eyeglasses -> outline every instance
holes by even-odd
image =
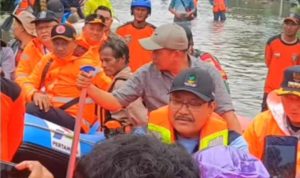
[[[170,101],[171,105],[176,109],[181,109],[185,104],[188,109],[198,109],[202,106],[208,102],[204,102],[197,100],[184,101],[178,98],[172,98],[171,96]]]

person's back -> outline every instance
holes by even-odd
[[[90,154],[80,159],[75,170],[75,178],[150,178],[198,178],[198,170],[191,156],[186,153],[181,147],[173,145],[167,145],[154,138],[148,136],[130,135],[121,135],[112,138],[103,143],[97,145]]]
[[[20,87],[15,83],[2,77],[1,78],[1,134],[0,138],[1,142],[1,155],[0,153],[1,160],[10,161],[18,147],[21,142],[23,134],[24,124],[25,103],[21,91]]]
[[[209,0],[211,4],[212,6],[213,4],[213,11],[214,17],[214,21],[223,21],[223,23],[226,19],[225,12],[226,14],[227,8],[227,0]]]

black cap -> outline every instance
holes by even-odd
[[[49,22],[54,21],[58,22],[58,21],[54,12],[47,10],[49,11],[42,11],[38,14],[36,19],[31,22],[32,23],[45,22]]]
[[[300,96],[300,65],[298,65],[291,67],[287,68],[284,72],[284,77],[283,81],[279,90],[277,90],[277,94],[282,95],[289,94],[293,94],[299,96]]]
[[[51,32],[51,39],[60,38],[62,38],[69,41],[74,40],[75,40],[76,36],[76,31],[71,25],[65,24],[60,24],[55,26],[54,26]]]
[[[64,7],[62,2],[60,1],[62,0],[48,0],[47,5],[48,10],[54,12],[55,15],[57,19],[59,19],[63,17],[64,15]]]
[[[207,102],[214,100],[214,87],[215,87],[212,79],[207,69],[197,67],[195,68],[190,68],[182,72],[176,77],[175,78],[172,84],[170,92],[171,93],[175,91],[185,91],[193,93],[201,99]]]
[[[103,16],[99,16],[96,14],[92,14],[90,15],[85,18],[85,24],[94,24],[98,23],[104,26],[105,26],[105,20]]]
[[[284,23],[288,21],[291,21],[296,24],[300,25],[300,7],[299,9],[299,13],[293,13],[289,15],[289,16],[284,19]]]

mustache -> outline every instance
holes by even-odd
[[[183,121],[194,122],[195,121],[194,118],[189,117],[184,115],[179,115],[175,117],[175,120],[179,120]]]

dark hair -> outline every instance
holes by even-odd
[[[111,17],[112,17],[112,14],[111,9],[105,6],[101,6],[103,5],[100,6],[96,9],[94,13],[97,14],[95,13],[99,10],[108,11]]]
[[[103,16],[99,16],[96,14],[91,14],[86,17],[85,18],[85,24],[87,24],[91,21],[95,20],[96,19],[101,19],[104,24],[105,22],[105,18]]]
[[[149,136],[133,135],[119,135],[107,140],[103,143],[98,144],[89,155],[82,157],[79,161],[75,173],[75,178],[198,178],[198,167],[191,156],[180,146],[174,145],[168,145],[163,143],[157,139]]]
[[[128,64],[129,62],[129,49],[127,45],[123,40],[115,38],[112,38],[103,45],[100,50],[101,51],[105,48],[111,48],[113,52],[113,56],[116,58],[119,58],[124,57],[125,59],[125,63]]]

